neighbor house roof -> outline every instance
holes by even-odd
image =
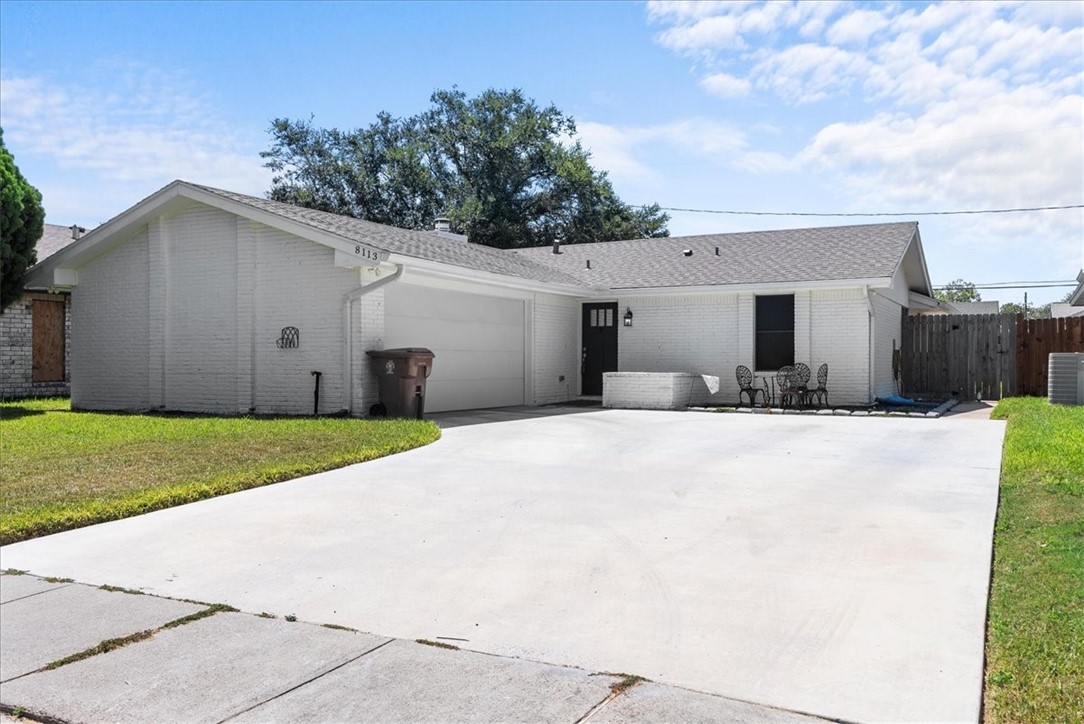
[[[433,261],[498,274],[514,276],[536,281],[579,286],[582,282],[558,269],[490,247],[470,244],[457,235],[447,235],[425,231],[413,231],[279,202],[268,200],[195,184],[186,184],[215,195],[313,227],[349,240],[374,246],[394,254]]]
[[[821,282],[837,280],[855,280],[892,277],[918,231],[917,222],[745,232],[569,245],[562,246],[558,255],[548,247],[515,250],[516,255],[558,269],[588,285],[615,289],[717,285]]]
[[[956,313],[973,315],[978,314],[998,314],[1000,310],[1000,306],[998,301],[974,301],[972,302],[949,302],[949,305],[954,309]]]
[[[68,227],[45,223],[43,230],[43,234],[36,244],[37,262],[40,262],[73,242],[71,227]]]
[[[1068,303],[1052,303],[1050,306],[1050,316],[1054,318],[1084,317],[1084,306],[1074,306]]]
[[[1081,270],[1076,277],[1078,285],[1069,298],[1068,303],[1072,306],[1084,306],[1084,270]]]

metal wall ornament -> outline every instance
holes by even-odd
[[[292,326],[282,328],[280,337],[276,342],[276,346],[281,349],[293,349],[299,347],[299,329]]]

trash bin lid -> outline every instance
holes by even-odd
[[[381,359],[407,359],[417,357],[435,357],[434,353],[430,349],[424,348],[393,348],[382,350],[370,350],[365,353],[369,356]]]

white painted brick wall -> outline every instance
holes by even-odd
[[[151,406],[148,391],[149,350],[148,307],[148,235],[145,229],[117,248],[91,261],[79,270],[79,285],[72,291],[72,368],[71,383],[72,407],[79,409],[145,409]]]
[[[311,414],[314,384],[312,370],[322,371],[320,413],[331,413],[344,409],[342,296],[359,286],[357,271],[333,266],[333,250],[212,208],[197,206],[168,219],[152,221],[142,234],[79,269],[80,284],[73,290],[73,406],[89,409],[171,409],[230,413]],[[377,292],[355,303],[355,340],[360,350],[383,344],[382,293]],[[362,402],[375,398],[361,352],[355,352],[355,394]],[[285,325],[300,328],[300,347],[282,350],[275,345]],[[371,402],[354,412],[364,414]]]
[[[701,380],[694,387],[693,404],[724,404],[737,400],[738,390],[734,372],[741,359],[739,323],[740,306],[738,295],[691,295],[619,299],[619,317],[628,306],[633,312],[633,327],[618,327],[619,372],[680,372],[718,376],[721,384],[720,392],[712,396]]]
[[[577,300],[549,295],[537,294],[533,304],[534,334],[533,356],[534,364],[534,404],[542,405],[577,398],[579,381],[578,326],[580,322],[580,306]]]
[[[868,309],[861,289],[815,291],[811,293],[810,364],[814,382],[817,368],[823,363],[829,363],[829,401],[833,404],[863,404],[869,402],[869,359],[868,355],[869,325]]]
[[[876,293],[871,296],[874,309],[875,338],[874,345],[874,396],[879,397],[896,394],[897,390],[892,372],[893,342],[898,350],[901,340],[902,330],[901,307],[897,303]]]
[[[684,373],[618,372],[609,372],[603,374],[603,408],[672,410],[683,409],[691,402],[694,384],[700,381],[699,377]]]
[[[379,384],[377,375],[365,352],[369,350],[385,349],[385,289],[377,289],[354,302],[352,315],[354,320],[354,350],[352,361],[354,372],[354,384],[353,395],[354,399],[353,414],[357,416],[367,415],[370,407],[379,401]]]
[[[686,372],[719,376],[721,391],[711,396],[702,380],[694,383],[693,404],[733,404],[739,398],[735,369],[740,363],[753,369],[755,336],[755,294],[694,295],[619,299],[619,309],[632,308],[635,323],[632,328],[619,327],[619,370],[630,372]],[[861,404],[868,401],[868,311],[860,290],[801,291],[795,295],[795,360],[808,363],[814,375],[820,363],[828,362],[830,399],[836,404]]]
[[[70,393],[71,310],[69,295],[30,294],[15,302],[0,314],[0,398],[11,399],[34,397],[65,396]],[[65,301],[65,346],[64,381],[50,382],[34,382],[32,378],[33,348],[33,335],[32,302],[34,298]]]
[[[237,389],[242,382],[238,380],[235,358],[237,334],[237,311],[236,216],[201,205],[165,222],[165,323],[164,344],[165,361],[164,380],[166,409],[223,413],[237,412]],[[149,320],[152,335],[161,318],[151,313]],[[150,230],[152,246],[156,234],[153,223]],[[152,298],[160,290],[151,287]]]
[[[331,249],[258,224],[255,228],[255,317],[253,328],[255,375],[255,408],[258,413],[311,414],[313,408],[314,370],[322,371],[319,413],[332,413],[347,408],[343,384],[343,296],[360,285],[357,271],[333,266],[334,253]],[[286,326],[298,327],[301,345],[295,349],[279,349],[275,343]],[[355,343],[355,358],[364,357],[363,348]]]

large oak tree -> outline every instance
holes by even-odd
[[[638,208],[620,201],[605,173],[592,168],[589,154],[575,139],[575,122],[552,105],[541,107],[518,91],[487,90],[473,99],[455,89],[433,93],[429,110],[403,119],[382,112],[371,125],[348,131],[320,128],[305,120],[277,119],[271,122],[272,147],[262,154],[274,175],[270,198],[404,228],[431,229],[437,216],[449,217],[453,231],[467,235],[472,242],[502,248],[546,245],[557,239],[571,243],[668,236],[668,217],[657,204]]]

